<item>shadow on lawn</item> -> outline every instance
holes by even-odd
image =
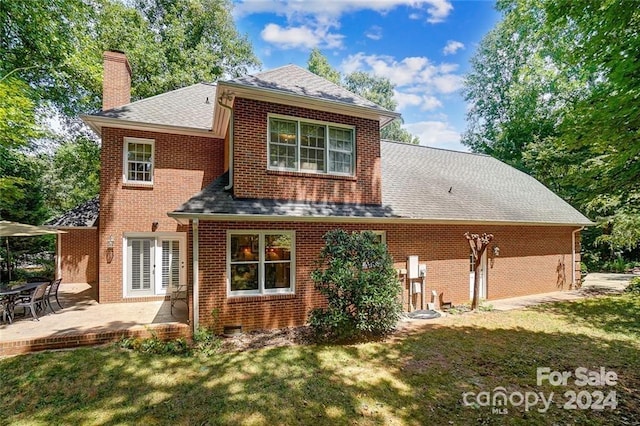
[[[260,425],[301,424],[467,424],[632,424],[640,408],[640,363],[637,344],[620,340],[598,340],[586,335],[565,332],[543,333],[520,328],[494,329],[469,326],[439,326],[435,325],[391,343],[376,343],[347,346],[297,346],[221,354],[208,359],[154,356],[124,351],[110,347],[31,355],[0,360],[0,405],[8,423],[21,422],[79,424],[256,424]],[[565,401],[561,394],[570,389],[579,390],[586,388],[536,386],[536,367],[550,367],[552,371],[573,371],[580,366],[596,369],[601,366],[618,373],[619,381],[615,388],[620,403],[616,411],[566,410],[553,406],[548,413],[539,413],[535,409],[525,412],[523,407],[509,407],[508,414],[492,414],[489,407],[467,407],[462,404],[462,393],[490,391],[501,385],[509,391],[555,392],[557,402]]]
[[[627,334],[640,335],[640,297],[634,297],[626,294],[603,297],[594,297],[566,303],[554,303],[541,305],[531,308],[540,312],[548,312],[564,316],[572,323],[587,323],[607,332],[613,332]]]

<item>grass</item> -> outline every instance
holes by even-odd
[[[0,360],[0,405],[4,424],[178,424],[316,425],[533,424],[637,424],[640,407],[640,298],[624,295],[545,305],[526,310],[456,315],[381,342],[342,346],[318,345],[284,347],[218,354],[208,358],[152,355],[106,347],[34,354]],[[616,391],[618,408],[595,411],[588,409],[565,410],[553,404],[546,413],[509,406],[507,414],[492,414],[490,406],[464,406],[462,393],[489,391],[501,386],[508,392],[542,392],[547,396],[554,391],[554,402],[565,402],[564,391]],[[536,385],[536,367],[548,367],[553,371],[573,371],[580,366],[595,370],[603,367],[618,374],[617,385],[608,387],[577,387],[572,379],[567,386]]]

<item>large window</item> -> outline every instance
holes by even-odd
[[[229,295],[265,294],[276,293],[289,293],[294,291],[294,256],[295,250],[294,235],[293,231],[229,231],[227,240],[228,252],[228,259]]]
[[[153,167],[154,141],[149,139],[131,138],[124,138],[124,178],[125,182],[130,182],[148,184],[153,184]]]
[[[354,175],[354,158],[355,148],[354,131],[352,127],[320,122],[299,120],[272,116],[269,120],[269,139],[268,148],[269,168],[277,170],[304,171],[322,173]]]

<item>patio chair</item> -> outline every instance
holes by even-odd
[[[442,310],[447,309],[451,309],[453,306],[451,301],[446,302],[444,299],[443,293],[439,293],[439,308]]]
[[[58,298],[58,292],[61,281],[61,278],[57,278],[59,279],[54,280],[48,288],[45,297],[45,310],[47,305],[53,313],[56,313],[51,303],[51,299],[54,298],[60,309],[64,309],[60,302]]]
[[[170,297],[170,309],[171,315],[174,315],[172,311],[176,302],[182,301],[186,304],[188,310],[187,291],[187,285],[182,284],[172,290]]]
[[[26,317],[26,308],[29,308],[34,319],[38,321],[37,311],[45,309],[45,297],[47,289],[50,283],[44,283],[39,285],[31,292],[30,296],[17,299],[13,307],[23,307]]]
[[[12,307],[13,307],[12,298],[9,296],[0,296],[0,313],[2,317],[2,321],[12,323],[13,316]]]

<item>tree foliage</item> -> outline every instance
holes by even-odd
[[[334,69],[329,63],[326,57],[322,54],[320,50],[314,47],[311,52],[307,64],[308,70],[317,75],[321,76],[326,79],[336,84],[341,85],[341,76],[340,72]]]
[[[362,71],[356,71],[343,77],[338,71],[332,68],[325,56],[317,49],[313,49],[307,62],[309,71],[337,84],[341,85],[350,91],[391,111],[396,111],[397,105],[394,99],[394,86],[388,78],[378,77]],[[408,143],[419,144],[419,138],[413,135],[407,130],[402,127],[402,121],[398,118],[381,130],[381,138],[391,140]]]
[[[3,162],[0,177],[0,205],[25,210],[31,189],[42,187],[48,209],[35,208],[31,211],[39,215],[27,221],[39,224],[51,216],[95,196],[98,190],[99,155],[97,142],[90,139],[78,124],[77,114],[98,111],[101,105],[102,85],[102,54],[104,50],[116,49],[127,53],[132,67],[132,96],[134,100],[151,96],[201,81],[209,81],[242,75],[259,63],[246,36],[237,33],[231,13],[231,0],[66,0],[26,1],[0,0],[0,145]],[[60,138],[46,131],[47,115],[57,116],[62,127]],[[37,141],[45,136],[47,141],[53,141],[53,150],[42,152]],[[41,203],[44,197],[40,194],[37,202]],[[24,160],[25,168],[17,167]]]
[[[504,18],[482,41],[472,61],[472,69],[466,78],[465,95],[470,104],[467,129],[462,141],[475,151],[489,154],[532,174],[568,201],[598,221],[600,235],[594,242],[605,244],[613,250],[635,248],[640,242],[640,180],[640,111],[637,106],[640,98],[640,10],[621,0],[588,1],[580,0],[568,3],[560,0],[506,0],[497,3]]]
[[[385,245],[377,240],[376,235],[369,231],[349,233],[340,229],[327,232],[324,236],[325,245],[320,254],[320,266],[312,274],[316,289],[327,298],[327,307],[314,309],[311,313],[310,324],[319,337],[337,340],[348,340],[358,338],[385,335],[395,329],[401,310],[399,299],[401,289],[393,263]]]

